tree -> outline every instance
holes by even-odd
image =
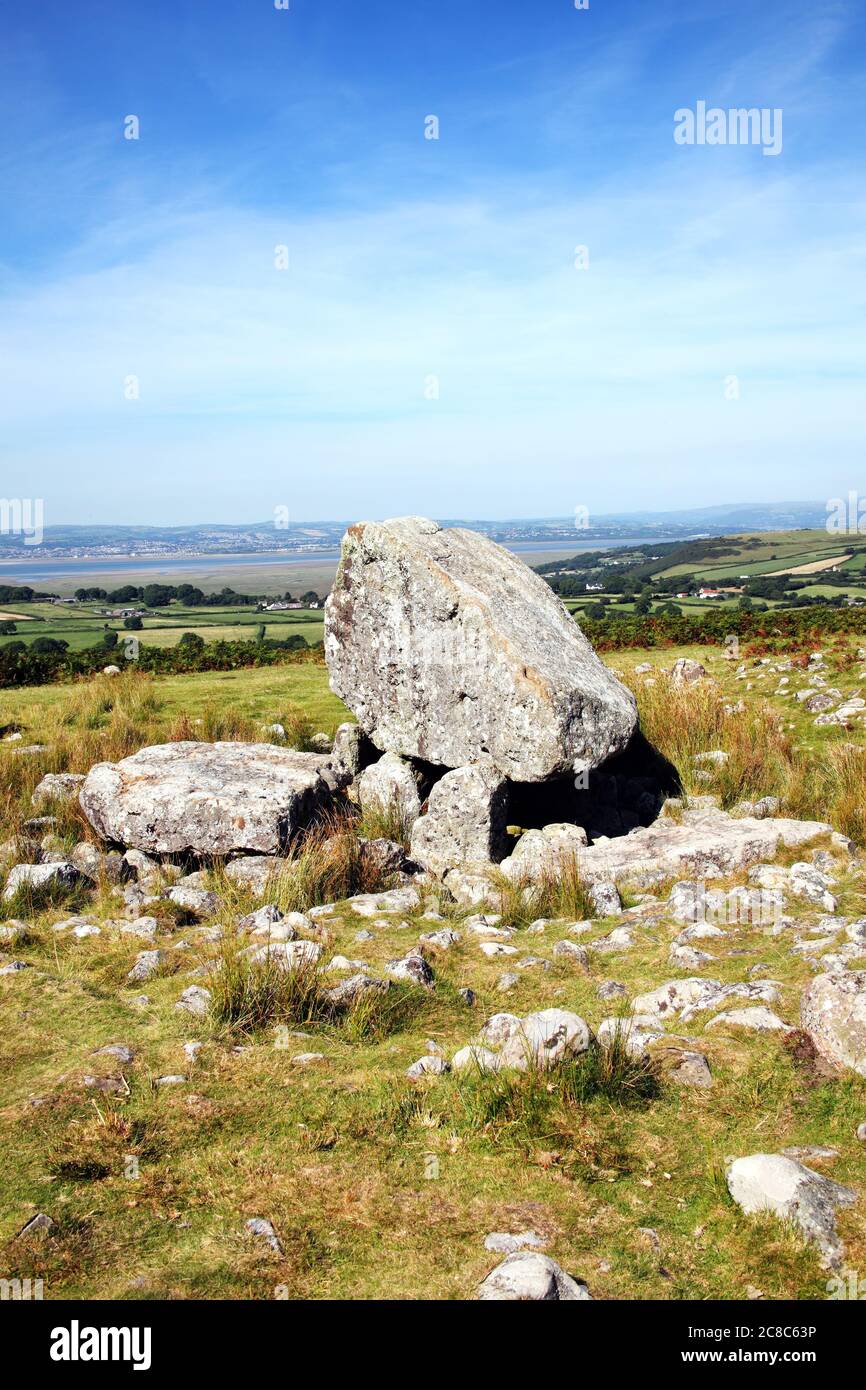
[[[192,632],[184,632],[180,638],[178,644],[179,647],[190,653],[203,651],[205,644],[204,640],[199,634]]]
[[[634,610],[635,614],[644,615],[649,614],[651,607],[651,599],[649,593],[643,591],[635,603]]]
[[[101,643],[104,648],[108,649],[112,649],[117,646],[118,640],[118,632],[112,629],[106,629],[102,635]]]
[[[265,640],[266,632],[266,627],[264,623],[257,625],[255,640],[258,644]]]
[[[142,630],[144,625],[141,616],[133,615],[124,620],[124,629],[136,631]]]
[[[305,606],[309,606],[313,603],[319,603],[319,597],[316,591],[307,591],[301,595],[301,603]]]

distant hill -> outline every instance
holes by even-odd
[[[246,524],[214,523],[167,527],[128,525],[46,525],[41,543],[34,547],[31,536],[0,534],[0,558],[27,560],[58,558],[89,558],[235,554],[281,552],[295,555],[335,549],[349,521],[316,521],[280,527],[273,520]],[[827,514],[824,502],[785,502],[777,503],[736,503],[673,511],[638,511],[593,515],[578,527],[574,516],[496,520],[472,518],[443,519],[442,525],[468,527],[503,543],[550,544],[557,548],[579,535],[581,542],[652,539],[685,539],[750,531],[823,529]]]

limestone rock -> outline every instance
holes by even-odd
[[[229,742],[206,743],[182,741],[145,748],[117,763],[96,764],[88,774],[80,794],[80,803],[91,824],[103,838],[155,853],[228,854],[239,850],[272,854],[284,849],[293,834],[331,794],[322,774],[328,759],[318,754],[302,753],[268,744]]]
[[[714,806],[694,805],[695,797],[676,823],[665,816],[626,835],[593,843],[580,855],[580,870],[585,881],[605,880],[645,887],[673,877],[687,877],[696,881],[728,876],[763,859],[773,859],[782,848],[797,848],[833,832],[826,823],[785,818],[773,819],[734,818]]]
[[[578,865],[580,856],[587,845],[587,834],[583,827],[566,823],[560,823],[526,831],[520,837],[512,854],[502,862],[501,869],[508,876],[515,879],[528,878],[536,880],[557,874],[563,866]]]
[[[12,900],[19,889],[37,890],[44,887],[63,889],[70,889],[80,884],[91,884],[91,880],[70,861],[61,860],[54,862],[35,864],[17,864],[10,871],[2,898],[7,901]]]
[[[409,761],[394,753],[385,753],[378,761],[370,765],[361,773],[357,783],[359,800],[362,810],[383,813],[394,811],[409,825],[421,814],[421,795],[420,778]]]
[[[44,775],[32,794],[31,803],[35,806],[48,802],[73,800],[76,796],[81,785],[85,781],[84,774],[66,773],[49,773]]]
[[[866,971],[850,972],[818,975],[806,990],[801,1003],[801,1017],[804,1028],[809,1032],[820,1053],[831,1061],[851,1068],[866,1077]]]
[[[490,761],[486,761],[448,772],[434,786],[429,797],[427,813],[416,820],[412,828],[410,846],[411,856],[431,872],[441,874],[470,862],[499,861],[506,847],[505,831],[507,814],[507,785]]]
[[[552,1008],[528,1014],[523,1018],[508,1014],[498,1014],[489,1019],[479,1035],[479,1045],[495,1052],[498,1067],[526,1070],[530,1067],[547,1069],[566,1059],[574,1057],[586,1051],[590,1043],[589,1029],[582,1018],[568,1011]]]
[[[593,767],[625,747],[638,723],[633,696],[602,663],[551,588],[516,557],[483,536],[460,529],[444,529],[424,518],[410,517],[352,526],[344,537],[338,573],[325,610],[325,649],[332,689],[345,701],[379,749],[457,769],[487,755],[509,779],[528,782],[568,773],[574,766]]]
[[[478,1298],[482,1301],[591,1301],[591,1296],[586,1287],[564,1272],[558,1264],[548,1256],[531,1251],[518,1251],[509,1255],[487,1277],[479,1287]]]
[[[779,1154],[755,1154],[732,1161],[727,1171],[727,1184],[732,1197],[745,1212],[771,1211],[781,1218],[795,1223],[806,1238],[821,1250],[824,1265],[833,1267],[841,1262],[843,1251],[835,1226],[836,1207],[852,1205],[856,1199],[855,1192],[818,1174],[796,1161]]]

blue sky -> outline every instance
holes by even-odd
[[[266,0],[155,0],[133,7],[106,0],[6,0],[0,15],[0,456],[4,496],[43,496],[47,522],[262,521],[283,505],[295,521],[419,512],[439,516],[553,515],[840,495],[861,484],[865,451],[866,20],[861,0],[828,0],[814,7],[789,0],[595,0],[582,12],[569,0],[291,0],[288,13]],[[775,158],[755,146],[677,146],[673,113],[697,104],[781,109],[784,147]],[[126,116],[139,117],[140,139],[124,139]],[[439,118],[439,140],[424,139],[427,116]],[[288,270],[275,267],[275,246],[288,247]],[[575,247],[587,247],[588,269],[575,268]]]

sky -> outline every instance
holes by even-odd
[[[866,11],[861,0],[689,0],[495,0],[287,0],[151,0],[135,7],[110,0],[2,0],[0,23],[0,486],[5,498],[44,498],[45,524],[259,522],[285,507],[292,522],[399,515],[533,517],[842,496],[862,482],[866,405]],[[765,109],[782,138],[777,154],[756,143],[679,143],[674,133],[697,107]]]

